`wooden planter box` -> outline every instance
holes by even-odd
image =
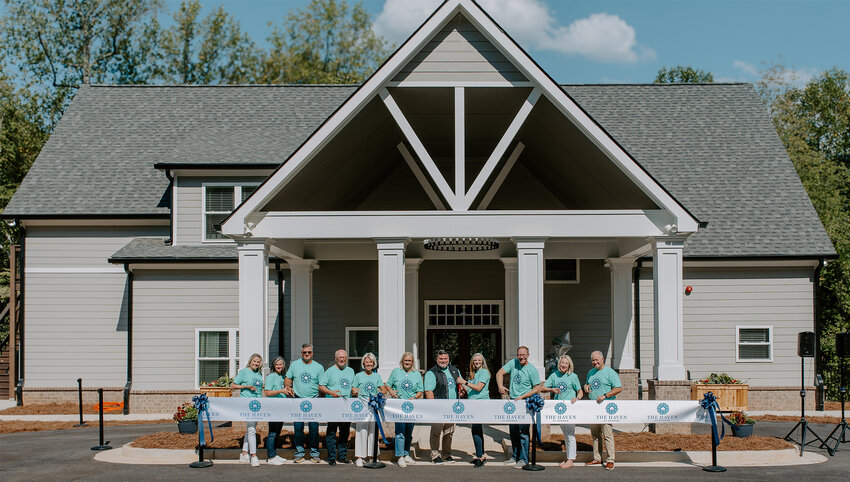
[[[208,397],[232,397],[232,389],[229,387],[202,387],[200,390],[201,393],[206,393]]]
[[[691,400],[702,400],[705,393],[712,392],[716,398],[721,411],[744,411],[748,409],[748,384],[729,384],[725,385],[715,384],[693,384],[691,390]]]

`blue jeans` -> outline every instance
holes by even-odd
[[[472,424],[471,429],[475,451],[475,457],[480,459],[484,455],[483,438],[483,425],[479,424]]]
[[[342,462],[347,461],[347,453],[348,441],[350,433],[351,422],[328,422],[326,432],[326,445],[328,452],[328,460],[336,460]],[[337,441],[337,429],[339,432],[339,437]]]
[[[309,434],[307,442],[308,448],[309,446],[311,458],[319,461],[319,436],[318,434],[319,426],[318,422],[308,422]],[[294,437],[295,451],[294,456],[296,460],[305,456],[304,437],[304,422],[294,422]]]
[[[410,448],[412,440],[412,434],[414,427],[414,423],[395,423],[395,457],[409,456]]]
[[[529,457],[529,424],[510,424],[510,435],[512,447],[512,458],[518,462],[521,461],[528,463]]]
[[[269,422],[269,433],[266,441],[267,453],[267,458],[272,459],[277,456],[275,444],[276,439],[282,431],[283,422]]]

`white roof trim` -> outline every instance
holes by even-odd
[[[678,231],[682,233],[695,232],[698,227],[697,221],[654,180],[555,83],[473,0],[446,0],[382,66],[322,125],[310,136],[306,142],[239,207],[222,225],[222,232],[227,235],[239,236],[243,234],[246,221],[268,202],[369,102],[392,80],[395,76],[454,15],[461,12],[528,78],[538,85],[545,96],[589,138],[634,182],[655,202],[674,216]]]

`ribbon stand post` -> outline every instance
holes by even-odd
[[[716,413],[719,408],[716,398],[712,392],[707,392],[700,403],[701,407],[708,411],[712,426],[712,465],[710,466],[703,467],[702,471],[715,472],[724,472],[728,469],[717,465],[717,447],[723,435],[718,436],[716,422]],[[725,427],[721,425],[723,434],[725,435]]]
[[[199,448],[198,452],[199,456],[199,460],[190,464],[190,468],[205,468],[213,465],[213,461],[204,459],[204,448],[206,444],[204,435],[203,416],[206,413],[210,436],[210,441],[213,442],[213,435],[208,407],[209,409],[209,402],[206,393],[201,394],[193,397],[194,406],[198,410],[199,434]]]
[[[378,393],[377,395],[370,395],[369,401],[368,403],[374,414],[375,418],[373,453],[372,460],[363,464],[363,468],[377,469],[386,467],[385,463],[378,461],[378,433],[380,429],[380,434],[385,444],[387,443],[382,426],[381,414],[383,414],[383,409],[386,402],[382,394]]]
[[[540,471],[545,470],[545,467],[536,464],[536,449],[541,437],[541,417],[540,412],[543,408],[544,402],[543,398],[539,394],[535,394],[527,399],[526,406],[527,410],[531,412],[532,416],[532,426],[533,424],[530,462],[522,467],[523,470],[532,471]]]
[[[110,446],[104,440],[104,431],[103,404],[104,406],[103,397],[103,389],[99,387],[98,392],[98,397],[99,401],[98,405],[99,415],[99,445],[91,447],[91,450],[96,451],[108,450],[114,448]]]

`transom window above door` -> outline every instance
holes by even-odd
[[[426,301],[426,322],[429,327],[446,326],[464,327],[483,326],[501,326],[503,307],[503,301]]]

